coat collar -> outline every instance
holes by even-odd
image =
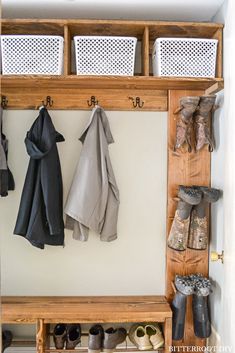
[[[93,109],[88,123],[82,133],[79,139],[82,143],[84,143],[88,130],[92,123],[93,123],[95,119],[100,119],[101,122],[103,127],[106,138],[108,144],[114,143],[114,141],[110,128],[109,122],[107,117],[104,111],[100,106],[96,105]]]

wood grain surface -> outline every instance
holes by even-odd
[[[128,322],[155,321],[164,322],[166,318],[172,318],[172,313],[170,307],[164,296],[108,296],[106,297],[2,297],[2,323],[27,323],[38,322],[39,319],[43,319],[44,323],[73,322],[86,323],[103,322]],[[39,332],[42,332],[40,322],[39,324]]]
[[[170,91],[168,100],[169,104],[168,123],[168,194],[167,217],[167,234],[169,234],[170,229],[174,216],[177,204],[174,199],[177,195],[178,185],[197,185],[210,186],[211,174],[210,168],[211,164],[211,155],[208,151],[208,147],[204,147],[201,151],[188,153],[186,149],[174,151],[173,148],[175,143],[176,129],[176,122],[177,116],[173,113],[179,105],[179,99],[184,96],[198,96],[203,95],[203,91],[192,91],[185,90],[181,91]],[[170,302],[173,298],[174,292],[172,286],[172,282],[177,274],[185,275],[195,273],[201,273],[208,277],[208,249],[201,251],[189,249],[185,251],[176,251],[167,247],[166,283],[166,295]],[[193,330],[192,313],[192,307],[191,298],[188,299],[185,335],[183,342],[174,342],[178,345],[204,345],[206,341],[195,337]]]

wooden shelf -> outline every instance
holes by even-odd
[[[50,109],[90,109],[86,102],[94,95],[102,107],[108,110],[129,110],[168,111],[168,90],[201,90],[208,93],[213,93],[223,89],[222,68],[222,34],[223,24],[214,23],[147,21],[100,20],[60,19],[5,19],[1,21],[2,27],[2,34],[20,34],[61,35],[64,39],[64,76],[1,76],[2,95],[6,96],[8,101],[7,109],[34,109],[39,107],[46,96],[51,95],[54,104]],[[71,41],[75,35],[98,35],[135,36],[141,44],[141,76],[77,76],[72,74]],[[218,40],[216,75],[214,79],[199,78],[155,77],[151,76],[150,66],[153,42],[157,37],[178,37],[211,38]],[[132,97],[134,101],[138,96],[143,103],[142,108],[133,106]]]
[[[214,85],[214,84],[218,84],[218,90],[223,88],[223,78],[195,78],[173,77],[134,76],[79,76],[75,75],[63,76],[46,76],[34,75],[16,76],[2,75],[1,80],[3,89],[12,88],[27,88],[31,89],[38,88],[58,89],[62,91],[67,88],[82,89],[80,88],[109,89],[137,89],[160,90],[178,90],[187,89],[194,90],[196,89],[201,90],[205,90]]]
[[[147,25],[150,29],[150,39],[155,39],[155,37],[165,36],[180,37],[210,38],[216,34],[217,30],[223,28],[223,24],[206,22],[189,22],[157,21],[113,20],[73,19],[4,19],[1,21],[2,25],[2,34],[53,34],[58,35],[63,33],[63,29],[66,25],[70,28],[72,35],[80,34],[83,35],[132,35],[142,38],[142,32]]]
[[[136,76],[129,77],[113,76],[78,76],[74,75],[62,76],[35,76],[1,76],[2,95],[6,96],[8,102],[7,109],[36,109],[41,106],[46,96],[50,95],[53,101],[53,105],[50,109],[64,110],[75,109],[91,109],[87,103],[91,96],[95,96],[101,106],[108,110],[134,110],[159,111],[168,111],[168,90],[202,90],[209,93],[213,93],[217,92],[223,88],[223,79],[219,78],[214,78],[210,79],[204,78],[179,78]],[[144,104],[142,108],[134,108],[132,98],[139,97]]]

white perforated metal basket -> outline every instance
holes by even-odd
[[[27,74],[50,75],[61,75],[63,68],[63,37],[59,36],[26,35],[1,35],[2,57],[2,71],[4,75],[22,75]]]
[[[135,53],[137,38],[131,37],[100,36],[99,36],[74,36],[76,63],[76,69],[77,75],[117,75],[132,76],[134,73]]]
[[[171,76],[194,77],[215,77],[217,44],[219,40],[213,39],[180,38],[157,38],[154,44],[152,56],[153,66],[153,72],[154,76]]]

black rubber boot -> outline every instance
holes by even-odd
[[[186,310],[187,296],[191,295],[193,293],[194,289],[191,279],[187,276],[176,276],[175,281],[175,286],[177,290],[177,291],[171,305],[173,313],[173,317],[172,338],[174,340],[182,340],[184,336],[185,320]]]
[[[201,276],[198,276],[194,283],[195,283],[195,292],[193,295],[193,303],[192,301],[193,312],[194,332],[197,337],[202,338],[208,338],[211,334],[211,326],[209,312],[208,297],[209,299],[210,287],[211,285],[209,279],[205,278]]]
[[[173,340],[182,340],[184,336],[185,320],[186,308],[186,304],[187,296],[177,291],[173,300],[172,305],[173,318],[172,337]]]

